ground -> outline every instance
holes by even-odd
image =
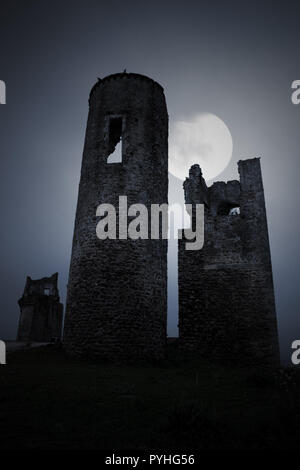
[[[164,449],[178,451],[198,449],[292,449],[298,447],[300,440],[300,376],[295,370],[282,369],[273,374],[222,365],[211,365],[193,358],[181,358],[175,344],[170,344],[168,358],[161,364],[133,366],[85,363],[66,357],[62,349],[56,346],[48,346],[9,353],[6,366],[0,366],[0,449],[135,449],[139,450]]]

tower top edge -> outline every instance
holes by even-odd
[[[130,73],[125,72],[121,73],[118,73],[109,75],[101,79],[99,77],[98,80],[92,88],[90,92],[89,98],[90,97],[91,97],[95,90],[100,86],[105,83],[109,81],[120,80],[136,79],[144,81],[152,82],[155,85],[161,89],[161,91],[164,91],[164,88],[157,82],[149,77],[145,75],[134,73]]]

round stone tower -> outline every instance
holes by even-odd
[[[149,210],[149,234],[150,230],[150,204],[162,204],[168,202],[168,116],[163,88],[150,78],[137,74],[122,73],[108,76],[96,83],[90,93],[88,118],[82,164],[70,267],[64,334],[64,347],[68,353],[82,358],[118,360],[155,360],[163,357],[166,338],[167,298],[167,239],[132,239],[123,235],[126,222],[125,195],[128,209],[132,204],[144,204]],[[116,238],[99,239],[96,232],[97,224],[102,220],[97,209],[100,204],[111,204],[116,210]],[[133,220],[132,213],[128,213],[128,225]],[[122,200],[123,209],[119,208],[120,196]]]

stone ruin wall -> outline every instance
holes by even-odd
[[[200,352],[201,356],[213,360],[219,360],[232,363],[279,366],[279,350],[270,252],[264,196],[259,158],[255,158],[237,162],[241,181],[219,182],[207,188],[198,166],[191,167],[190,176],[184,184],[186,203],[205,203],[205,224],[204,247],[198,251],[185,251],[185,240],[179,240],[179,344],[183,350]],[[239,206],[240,214],[229,215],[230,210]]]
[[[58,274],[56,273],[50,277],[46,277],[37,280],[33,280],[28,276],[26,282],[24,293],[18,302],[20,307],[20,315],[17,338],[18,341],[35,342],[49,342],[53,340],[60,340],[62,335],[63,309],[63,305],[59,300],[59,294],[57,286]]]
[[[120,361],[155,360],[163,357],[166,341],[167,303],[167,240],[99,240],[96,235],[96,226],[100,219],[96,215],[96,209],[100,203],[109,203],[118,208],[118,197],[124,195],[128,197],[128,205],[142,203],[149,207],[153,203],[168,203],[168,117],[165,99],[162,87],[151,79],[140,75],[123,73],[110,76],[98,81],[91,91],[89,112],[83,156],[70,269],[64,333],[64,347],[69,354],[84,358],[96,358]],[[122,144],[122,163],[108,163],[108,158],[121,138]]]

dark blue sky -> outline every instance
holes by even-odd
[[[15,338],[19,313],[17,301],[23,291],[26,274],[36,278],[60,271],[59,288],[64,301],[67,280],[81,160],[88,106],[88,94],[96,78],[124,70],[145,74],[160,82],[165,90],[171,126],[176,120],[189,118],[199,112],[211,112],[224,120],[232,135],[234,147],[232,162],[217,180],[237,178],[236,162],[240,159],[261,156],[272,254],[278,318],[283,357],[288,357],[291,340],[300,338],[299,240],[300,236],[299,210],[300,106],[291,104],[291,81],[300,78],[298,54],[300,6],[296,1],[277,2],[245,1],[232,2],[220,1],[111,1],[17,1],[1,2],[0,59],[0,78],[7,84],[7,104],[0,107],[1,205],[1,286],[0,339]],[[174,335],[176,328],[176,290],[170,290],[169,332]],[[173,190],[180,191],[180,182],[172,180]],[[174,278],[174,270],[171,266],[170,281]]]

